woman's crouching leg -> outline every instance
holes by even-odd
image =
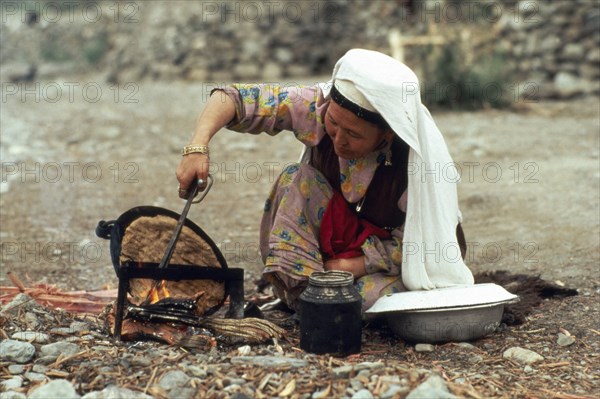
[[[274,185],[270,195],[265,204],[260,234],[261,253],[265,267],[263,273],[266,279],[273,284],[275,294],[293,309],[297,309],[297,299],[306,286],[310,275],[315,271],[323,271],[323,261],[319,247],[319,236],[322,217],[332,195],[332,190],[327,181],[320,172],[306,164],[292,164],[285,168]]]
[[[283,273],[275,272],[263,273],[266,280],[272,284],[274,295],[286,304],[291,309],[295,311],[299,310],[298,300],[308,283],[308,278],[304,279],[294,279]]]

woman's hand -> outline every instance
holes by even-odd
[[[347,271],[353,273],[355,280],[366,275],[365,264],[365,259],[364,255],[359,257],[349,258],[342,258],[329,260],[325,262],[324,266],[325,270],[334,270]]]
[[[187,199],[192,189],[199,179],[201,179],[205,182],[204,186],[206,185],[209,168],[209,156],[204,154],[196,153],[192,153],[182,157],[182,158],[176,172],[176,176],[179,183],[179,198]]]

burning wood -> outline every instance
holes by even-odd
[[[146,267],[150,263],[160,263],[170,238],[178,220],[163,215],[139,217],[126,227],[119,256],[121,264],[130,264],[140,267]],[[203,279],[175,281],[161,281],[159,286],[155,287],[155,279],[132,278],[130,282],[129,290],[132,304],[140,305],[149,297],[152,304],[162,299],[170,297],[185,298],[195,297],[198,293],[203,292],[204,296],[203,300],[197,302],[197,314],[202,315],[209,310],[219,306],[225,298],[225,285],[223,281],[207,280]],[[206,241],[187,226],[184,225],[175,247],[170,263],[174,265],[200,265],[217,268],[222,268],[214,251]]]

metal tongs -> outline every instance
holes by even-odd
[[[173,234],[168,244],[164,255],[159,264],[158,269],[167,267],[173,254],[176,244],[186,220],[191,205],[201,202],[205,198],[213,184],[213,179],[210,173],[207,177],[207,185],[201,192],[200,189],[204,184],[206,182],[202,179],[198,179],[197,184],[192,187],[176,226]],[[148,305],[150,300],[151,292],[157,289],[160,283],[160,280],[155,280],[152,289],[148,291],[147,295],[141,306]]]

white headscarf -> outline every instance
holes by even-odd
[[[402,277],[405,287],[410,290],[425,290],[463,284],[474,284],[473,275],[461,258],[456,236],[456,226],[462,220],[458,205],[456,184],[458,180],[457,172],[442,135],[425,106],[421,103],[419,81],[413,71],[402,63],[382,53],[360,49],[354,49],[347,52],[335,65],[331,83],[323,87],[325,96],[329,95],[331,84],[338,80],[352,81],[356,88],[383,117],[397,135],[410,146],[408,162],[408,198],[403,240],[403,254]]]

